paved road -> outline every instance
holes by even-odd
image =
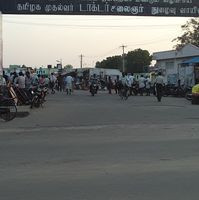
[[[29,116],[23,119],[18,118],[11,122],[7,123],[0,122],[0,199],[5,200],[129,200],[188,200],[198,200],[199,192],[198,188],[199,182],[199,106],[192,106],[186,99],[166,98],[159,104],[154,97],[132,97],[126,101],[121,101],[118,96],[102,93],[92,98],[87,92],[76,92],[71,97],[64,94],[49,95],[44,108],[32,110]]]

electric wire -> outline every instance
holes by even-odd
[[[124,26],[118,25],[95,25],[77,24],[72,24],[74,25],[69,24],[65,24],[49,23],[44,23],[26,22],[18,22],[14,21],[4,20],[4,22],[10,24],[25,25],[42,26],[49,26],[60,27],[77,28],[120,28],[134,29],[141,28],[162,28],[175,27],[179,25],[180,24],[165,24],[159,25],[161,24],[156,25],[152,24],[152,25],[147,24],[143,25],[122,25]]]

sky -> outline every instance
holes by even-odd
[[[64,15],[58,16],[53,15],[49,16],[45,15],[3,15],[3,66],[7,67],[14,64],[20,65],[24,64],[29,67],[47,67],[47,65],[55,65],[61,61],[62,61],[63,66],[70,64],[75,68],[80,67],[80,55],[83,55],[83,67],[94,67],[97,61],[101,61],[107,57],[117,55],[122,55],[122,45],[126,46],[124,49],[125,53],[139,48],[147,50],[151,53],[160,51],[171,50],[176,43],[171,41],[182,34],[181,25],[185,24],[190,18],[180,17],[149,17],[127,16],[72,16]]]

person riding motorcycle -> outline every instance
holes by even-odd
[[[91,77],[90,78],[90,82],[89,80],[90,84],[90,93],[93,94],[95,93],[96,95],[99,88],[99,85],[98,80],[96,76],[96,74],[95,74]]]

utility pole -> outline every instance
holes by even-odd
[[[80,68],[84,67],[83,66],[83,57],[84,57],[81,53],[80,58]]]
[[[119,46],[123,49],[122,60],[122,71],[125,72],[125,59],[124,48],[128,47],[124,45],[121,45],[123,46]]]

